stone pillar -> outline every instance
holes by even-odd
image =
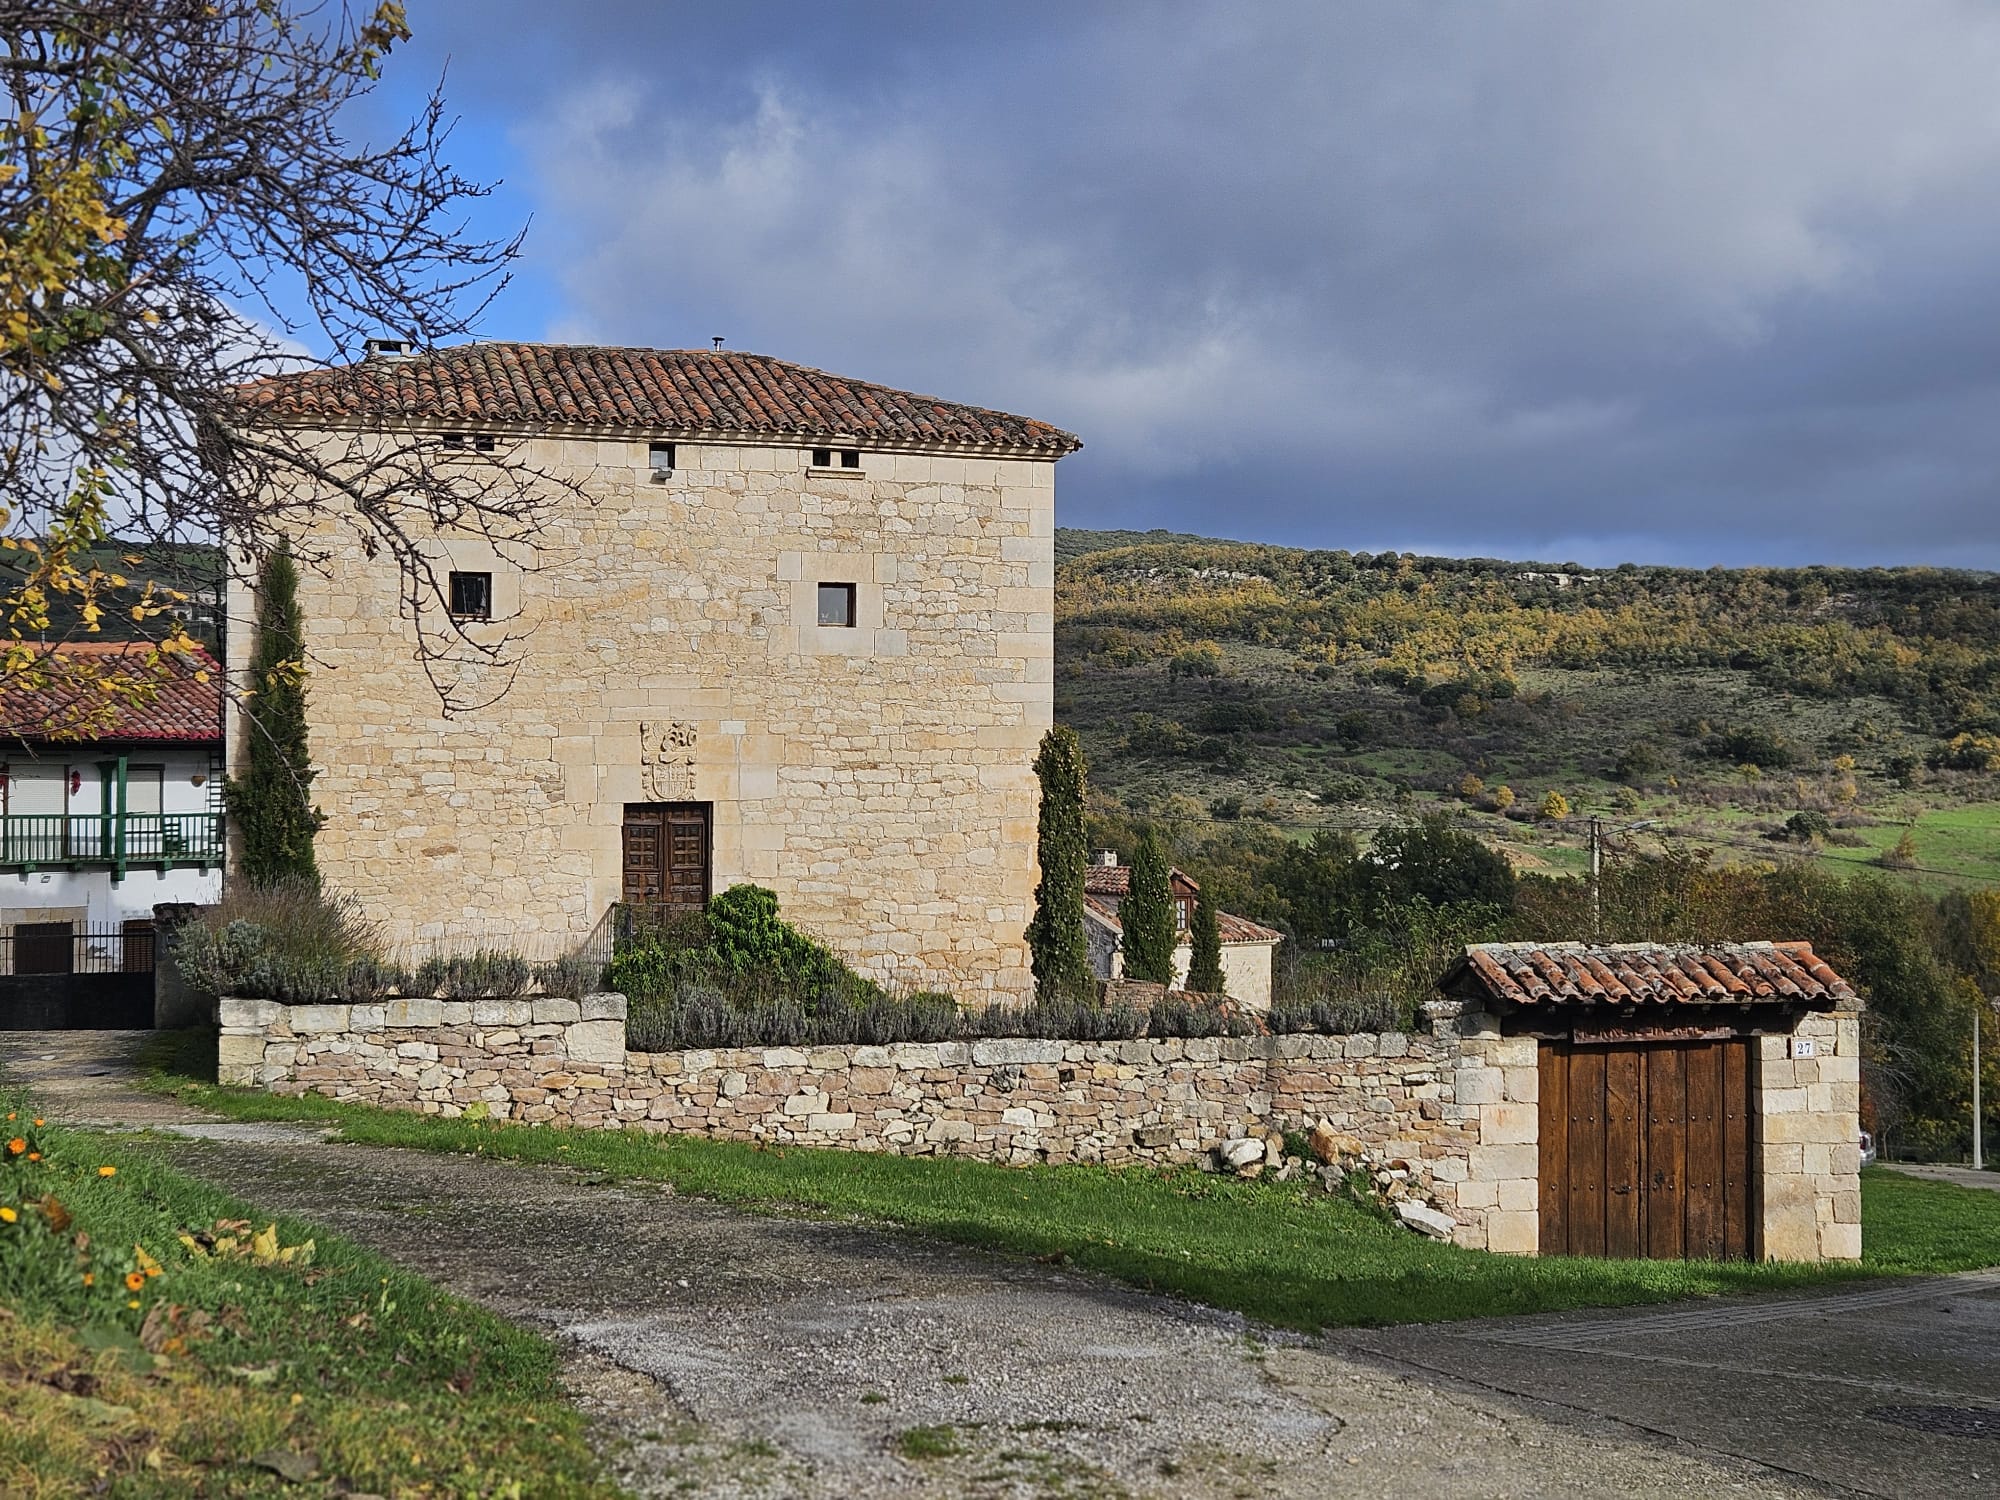
[[[1459,1188],[1459,1207],[1479,1214],[1466,1213],[1453,1239],[1461,1245],[1503,1253],[1534,1255],[1539,1251],[1539,1076],[1536,1038],[1501,1036],[1498,1018],[1485,1011],[1466,1009],[1451,1019],[1429,1006],[1436,1025],[1449,1024],[1458,1037],[1458,1061],[1452,1077],[1452,1099],[1459,1118],[1472,1130],[1467,1179]]]
[[[1772,1261],[1857,1260],[1862,1248],[1859,1181],[1859,1030],[1855,1012],[1804,1014],[1790,1034],[1758,1037],[1758,1075],[1754,1084],[1756,1127],[1755,1165],[1760,1169],[1760,1257]]]

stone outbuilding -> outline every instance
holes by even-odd
[[[1439,982],[1445,994],[1476,1005],[1497,1023],[1496,1045],[1533,1055],[1535,1105],[1518,1104],[1505,1133],[1532,1154],[1537,1183],[1534,1243],[1540,1254],[1807,1261],[1860,1258],[1858,996],[1804,941],[1719,945],[1493,943],[1472,946]]]

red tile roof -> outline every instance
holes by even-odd
[[[1822,1008],[1854,1004],[1855,991],[1803,942],[1752,942],[1718,945],[1489,943],[1471,946],[1438,983],[1446,993],[1487,999],[1511,1006],[1618,1006],[1786,1003]]]
[[[1059,457],[1082,446],[1076,436],[1039,421],[862,382],[766,356],[736,351],[635,349],[487,341],[401,358],[373,358],[349,365],[271,377],[240,388],[242,402],[268,416],[293,420],[397,418],[445,423],[559,425],[637,429],[665,434],[747,433],[900,446],[1027,450]]]
[[[50,645],[33,670],[49,679],[43,687],[30,689],[14,683],[0,683],[0,733],[35,742],[58,740],[75,743],[221,744],[221,670],[207,651],[169,659],[162,676],[146,666],[150,645],[136,642],[72,642]]]
[[[1093,862],[1085,867],[1085,889],[1087,893],[1121,898],[1130,893],[1131,867],[1122,864],[1102,865]],[[1169,867],[1169,886],[1184,887],[1187,892],[1199,892],[1199,885],[1177,867]]]
[[[1284,941],[1282,933],[1238,916],[1218,911],[1217,918],[1219,935],[1222,944],[1271,943]],[[1086,889],[1085,900],[1086,912],[1095,917],[1115,933],[1123,934],[1116,906]]]
[[[1221,941],[1225,944],[1281,942],[1284,936],[1281,932],[1261,925],[1244,918],[1224,912],[1217,912],[1217,921]]]

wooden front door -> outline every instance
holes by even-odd
[[[1718,1040],[1599,1044],[1547,1040],[1540,1045],[1540,1253],[1636,1258],[1747,1259],[1753,1254],[1752,1038],[1736,1037]]]
[[[626,804],[623,828],[623,900],[630,904],[700,909],[711,892],[712,803],[673,803],[669,804]]]

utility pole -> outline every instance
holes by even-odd
[[[1601,866],[1601,819],[1593,815],[1589,820],[1589,875],[1592,942],[1599,942],[1602,938],[1601,898],[1600,888]]]
[[[1980,1127],[1980,1011],[1987,1007],[1982,1004],[1972,1007],[1972,1171],[1979,1172],[1986,1170],[1986,1147],[1979,1137],[1987,1133]]]

